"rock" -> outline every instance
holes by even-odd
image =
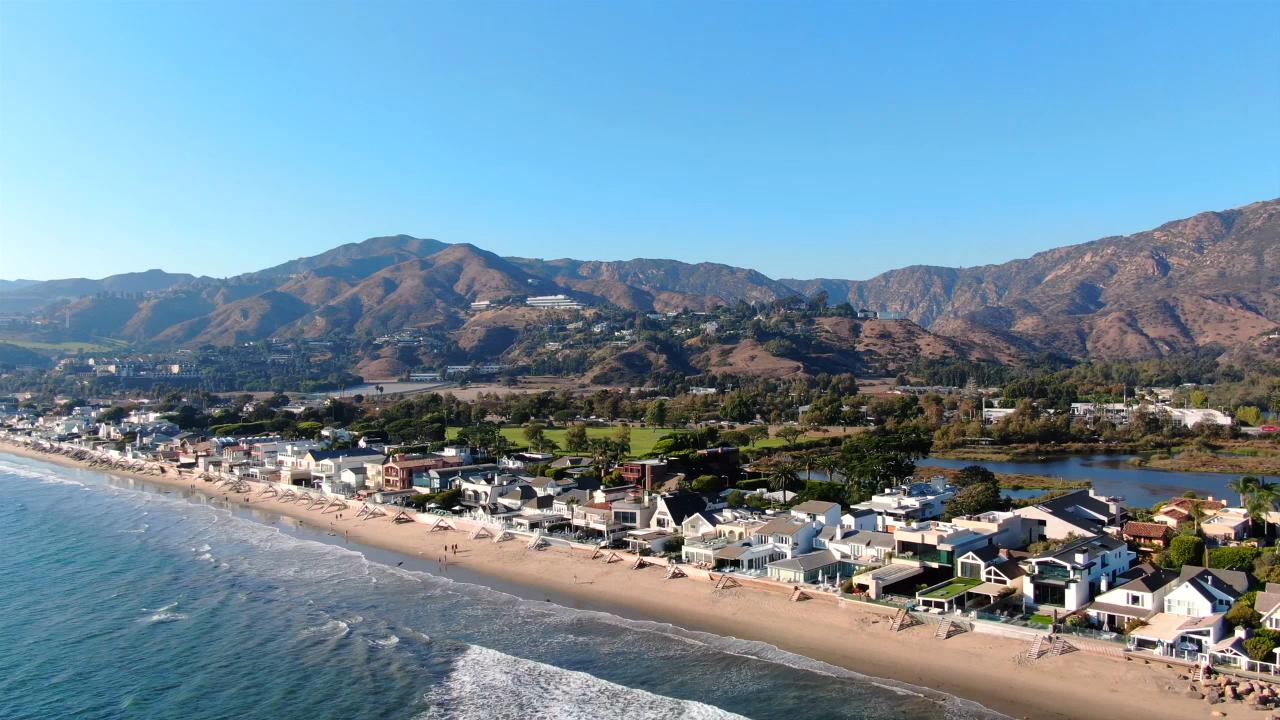
[[[1204,699],[1205,695],[1201,693],[1194,690],[1189,690],[1184,694],[1188,697],[1195,699]]]
[[[1226,717],[1226,712],[1215,710],[1210,713],[1212,717]]]

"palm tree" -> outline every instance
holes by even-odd
[[[1245,508],[1251,520],[1256,523],[1260,521],[1263,526],[1265,536],[1269,530],[1269,514],[1276,509],[1277,504],[1280,500],[1280,485],[1251,477],[1254,483]]]
[[[1247,507],[1249,503],[1249,498],[1259,486],[1259,479],[1252,476],[1244,476],[1228,482],[1228,489],[1239,494],[1241,507]]]
[[[799,480],[799,473],[796,464],[789,462],[779,462],[772,467],[769,477],[769,481],[770,487],[777,491],[783,491],[785,501],[785,491],[791,486]]]
[[[813,465],[821,471],[827,474],[828,480],[834,482],[837,474],[842,465],[840,458],[834,454],[820,457],[813,461]],[[848,478],[841,474],[842,482],[848,484]]]

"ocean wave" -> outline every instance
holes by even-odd
[[[388,648],[396,646],[400,643],[400,639],[396,634],[391,634],[383,638],[366,638],[366,642],[371,646],[381,648]]]
[[[155,610],[143,608],[142,611],[152,613],[146,617],[141,619],[140,622],[151,624],[167,623],[180,621],[188,619],[188,614],[173,611],[179,605],[175,602]]]
[[[306,638],[319,636],[328,639],[335,640],[346,636],[350,630],[348,624],[340,620],[333,619],[326,622],[321,625],[307,628],[300,633],[300,637]]]
[[[583,672],[565,669],[472,645],[453,661],[453,668],[442,683],[422,698],[429,707],[414,720],[595,720],[601,717],[621,717],[630,720],[724,720],[744,717],[704,703],[669,697],[613,683]],[[489,702],[476,702],[476,698],[489,698]]]

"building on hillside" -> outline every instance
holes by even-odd
[[[534,296],[526,298],[526,305],[530,307],[549,309],[579,309],[583,307],[582,303],[564,294],[555,294],[557,295],[538,296]]]

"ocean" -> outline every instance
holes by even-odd
[[[1004,717],[973,703],[913,686],[869,678],[763,644],[680,629],[671,625],[568,607],[511,589],[433,575],[408,558],[342,543],[340,539],[252,510],[128,478],[0,453],[0,643],[0,719],[261,718],[309,720],[374,718],[520,720],[734,718],[983,719]]]

